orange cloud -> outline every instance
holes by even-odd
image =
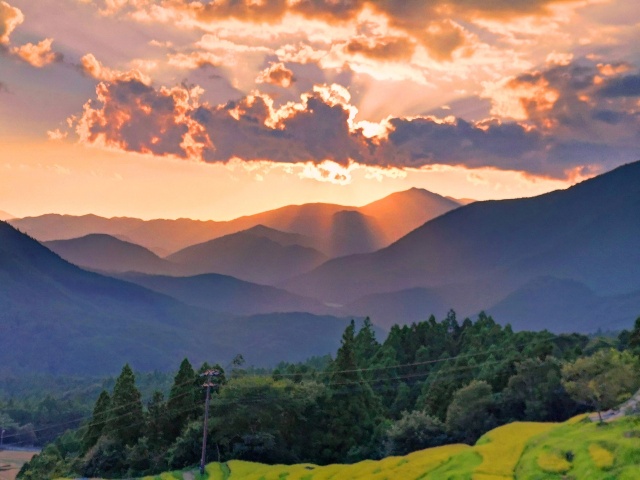
[[[359,54],[371,58],[379,60],[407,60],[411,58],[415,50],[415,43],[406,38],[400,37],[386,37],[373,39],[363,38],[354,38],[349,41],[345,47],[345,51],[350,54]]]
[[[55,62],[62,61],[62,55],[53,51],[51,47],[53,39],[47,38],[36,44],[28,43],[22,46],[12,48],[11,52],[26,62],[35,67],[40,68]]]
[[[151,81],[150,77],[142,73],[137,68],[126,72],[112,69],[104,66],[93,54],[89,53],[82,57],[80,67],[84,73],[98,80],[112,82],[118,80],[137,80],[144,84],[149,85]]]
[[[17,8],[13,7],[4,1],[0,1],[0,44],[7,45],[10,43],[10,36],[14,29],[24,21],[24,17],[21,11]]]
[[[267,83],[280,86],[287,89],[295,80],[295,78],[292,71],[286,68],[283,63],[274,63],[260,73],[256,79],[256,83]]]

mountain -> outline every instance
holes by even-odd
[[[487,313],[504,323],[510,323],[517,330],[523,330],[531,325],[554,332],[567,331],[594,331],[605,326],[602,320],[606,321],[606,327],[613,331],[629,328],[630,320],[640,317],[640,291],[622,295],[606,296],[598,296],[589,288],[579,282],[551,277],[539,277],[528,282],[495,305],[487,309]]]
[[[431,193],[425,190],[412,189],[404,192],[398,192],[363,207],[354,207],[323,203],[292,205],[228,221],[199,221],[187,219],[168,220],[162,219],[144,221],[139,219],[123,217],[105,218],[93,215],[75,216],[51,214],[12,220],[11,224],[41,241],[72,239],[94,233],[104,233],[142,246],[161,256],[165,256],[190,246],[261,225],[285,232],[299,234],[311,240],[311,246],[331,257],[355,253],[370,252],[387,245],[427,221],[447,211],[458,207],[459,203]]]
[[[602,297],[640,290],[640,219],[640,161],[580,183],[566,190],[557,191],[536,197],[511,200],[476,202],[449,212],[425,224],[388,247],[374,253],[349,256],[332,260],[312,271],[282,284],[288,290],[303,295],[313,295],[323,301],[344,304],[365,296],[415,288],[439,289],[452,308],[473,312],[493,305],[535,277],[548,276],[574,280],[585,285]],[[606,328],[607,319],[597,320]]]
[[[189,277],[180,277],[132,274],[124,274],[119,277],[149,289],[172,297],[186,304],[204,308],[219,312],[225,312],[243,315],[261,314],[275,312],[325,312],[329,309],[316,300],[292,294],[283,290],[272,287],[243,281],[230,276],[214,274],[207,274]]]
[[[0,223],[0,364],[5,372],[37,372],[53,374],[112,374],[118,372],[126,361],[139,370],[171,370],[183,358],[188,356],[192,362],[227,362],[237,353],[243,353],[248,361],[258,365],[273,364],[282,360],[299,361],[312,354],[322,355],[334,352],[348,321],[334,317],[318,317],[308,314],[275,314],[262,317],[236,317],[186,305],[171,298],[128,282],[85,271],[65,261],[45,247],[4,222]],[[305,338],[300,332],[314,332]],[[261,344],[260,337],[270,340]]]
[[[167,260],[179,266],[183,274],[194,275],[208,273],[218,273],[232,276],[251,282],[265,284],[272,284],[310,270],[324,262],[328,258],[317,250],[292,243],[283,245],[272,239],[278,237],[282,240],[287,234],[264,228],[243,231],[189,247],[169,256]],[[263,235],[267,230],[269,235]],[[294,239],[295,235],[288,234]]]
[[[127,242],[106,234],[88,234],[90,235],[74,239],[43,242],[45,246],[66,260],[81,267],[108,272],[122,272],[131,271],[147,273],[165,273],[171,271],[173,265],[169,262],[160,258],[149,250],[133,243]]]
[[[376,219],[384,232],[385,244],[390,244],[428,221],[460,206],[460,202],[433,193],[423,189],[413,188],[406,191],[394,193],[382,199],[359,208],[360,212]]]
[[[15,218],[14,216],[4,211],[0,210],[0,221],[4,221],[9,220]]]

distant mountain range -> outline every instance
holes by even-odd
[[[139,370],[170,369],[185,355],[195,362],[210,361],[226,362],[237,353],[242,353],[248,362],[263,365],[274,364],[280,360],[301,361],[311,355],[322,355],[335,351],[347,320],[329,316],[320,317],[306,313],[276,313],[254,317],[230,315],[188,305],[170,297],[128,282],[85,271],[65,261],[40,244],[4,222],[0,222],[0,364],[5,371],[34,371],[56,374],[62,373],[97,374],[117,372],[125,362],[131,362]],[[274,305],[287,294],[272,292]],[[254,287],[248,293],[266,295]],[[300,303],[306,301],[289,295]],[[226,280],[218,279],[218,286]]]
[[[4,221],[9,220],[15,218],[14,216],[4,211],[0,210],[0,221]]]
[[[284,288],[301,295],[313,295],[323,301],[342,304],[359,312],[368,312],[376,322],[379,314],[388,316],[391,304],[406,310],[423,309],[422,317],[446,306],[468,315],[495,306],[495,312],[505,311],[506,298],[536,279],[549,277],[581,283],[598,297],[610,297],[640,291],[640,162],[635,162],[567,189],[531,198],[473,203],[442,215],[410,233],[390,246],[374,253],[349,256],[331,260],[312,271],[282,284]],[[511,319],[523,328],[551,327],[555,330],[568,331],[561,310],[539,321],[518,322],[516,312],[526,312],[526,302],[516,302],[517,295],[508,302]],[[619,328],[628,326],[632,318],[615,320],[587,311],[579,324],[581,332],[599,328]],[[630,305],[629,310],[640,316],[640,305]]]
[[[224,222],[183,219],[173,220],[142,220],[133,218],[119,217],[109,219],[93,215],[77,216],[51,214],[11,220],[11,224],[40,241],[63,240],[76,238],[97,233],[107,234],[144,247],[163,257],[190,246],[249,229],[260,225],[284,232],[298,234],[309,238],[312,243],[308,245],[331,257],[374,251],[389,244],[431,219],[460,206],[458,202],[421,189],[413,189],[393,194],[363,207],[355,207],[320,203],[288,206],[273,210]]]
[[[283,360],[295,361],[336,351],[347,318],[368,316],[381,328],[427,319],[433,313],[440,319],[452,308],[463,318],[483,310],[517,329],[549,329],[557,332],[629,329],[640,310],[640,161],[563,190],[531,198],[471,203],[465,206],[414,188],[359,208],[325,204],[292,206],[227,222],[155,221],[52,216],[10,221],[36,237],[60,236],[43,246],[6,223],[0,222],[0,365],[11,370],[36,370],[55,373],[114,373],[128,360],[141,370],[172,368],[184,355],[197,361],[222,361],[242,352],[250,363],[264,365]],[[160,249],[175,252],[164,257],[156,253]],[[86,271],[60,258],[91,270]]]
[[[243,281],[230,276],[214,274],[208,274],[185,277],[180,277],[127,273],[118,277],[154,291],[168,295],[186,304],[209,309],[218,312],[225,312],[244,315],[260,314],[275,312],[299,312],[328,313],[331,309],[314,299],[299,296],[277,288]]]

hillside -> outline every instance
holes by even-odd
[[[107,272],[120,272],[133,271],[145,273],[165,273],[171,271],[173,266],[170,262],[164,260],[146,248],[105,234],[90,234],[83,237],[67,240],[57,240],[42,243],[48,248],[69,262],[82,267],[94,270],[99,270]]]
[[[164,480],[188,478],[218,480],[248,480],[269,479],[308,480],[400,479],[407,480],[473,479],[482,480],[526,480],[536,478],[554,479],[569,478],[597,480],[613,479],[628,480],[636,479],[640,463],[640,445],[637,440],[640,430],[637,417],[627,417],[602,427],[581,416],[560,424],[549,423],[515,422],[495,429],[482,436],[474,446],[459,444],[437,447],[415,452],[403,457],[389,457],[378,461],[368,460],[351,465],[318,466],[313,464],[279,465],[272,466],[242,461],[207,464],[205,477],[201,477],[194,471],[177,472],[147,477],[143,480]]]
[[[179,271],[187,275],[197,275],[207,273],[216,273],[233,276],[246,281],[264,284],[273,284],[310,270],[326,261],[327,257],[315,249],[295,244],[298,235],[288,234],[263,227],[239,232],[186,248],[165,258],[170,262],[179,266]],[[281,240],[288,235],[292,239],[284,245],[273,239]]]
[[[124,274],[121,278],[149,289],[172,297],[186,304],[209,309],[213,311],[247,315],[276,312],[327,312],[327,308],[315,300],[299,296],[277,288],[243,281],[230,276],[215,274],[208,274],[186,277],[180,277],[134,274]]]
[[[313,238],[313,247],[330,256],[339,256],[353,253],[370,252],[388,244],[427,221],[460,205],[456,202],[420,189],[412,189],[404,192],[398,192],[363,207],[356,207],[322,203],[292,205],[227,221],[199,221],[187,219],[168,220],[164,219],[145,220],[123,217],[105,218],[94,215],[75,216],[51,214],[12,220],[11,224],[41,241],[60,240],[80,237],[93,233],[105,233],[140,245],[163,257],[190,246],[262,225],[278,230]]]
[[[580,282],[600,296],[620,295],[640,290],[640,271],[635,267],[640,261],[640,223],[636,214],[640,209],[640,162],[635,162],[567,189],[531,198],[473,203],[445,214],[427,223],[386,248],[376,252],[335,259],[308,273],[283,284],[285,288],[303,295],[313,294],[321,300],[341,304],[354,302],[364,296],[416,288],[436,289],[449,307],[466,312],[478,311],[494,305],[519,288],[537,277],[551,276]],[[608,326],[607,319],[599,319],[603,328]]]
[[[186,305],[172,298],[124,281],[85,271],[65,261],[37,242],[0,221],[0,361],[5,371],[45,372],[52,374],[110,374],[119,370],[124,362],[130,362],[134,368],[143,371],[170,369],[187,355],[197,364],[206,360],[228,362],[236,353],[243,353],[249,364],[272,365],[282,360],[299,361],[311,355],[322,355],[335,351],[347,321],[333,317],[318,317],[308,314],[275,314],[258,317],[236,317]],[[315,332],[312,336],[304,337],[304,332]]]

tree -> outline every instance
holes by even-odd
[[[96,444],[102,433],[109,415],[109,411],[111,404],[111,398],[106,390],[103,390],[95,404],[91,420],[86,427],[86,429],[82,439],[82,452],[85,453]]]
[[[141,435],[144,424],[143,407],[141,399],[141,395],[135,385],[135,376],[130,366],[126,364],[116,382],[111,400],[111,411],[102,434],[106,434],[125,445],[132,445],[136,443]]]
[[[493,397],[491,387],[487,382],[474,380],[468,385],[458,390],[454,393],[452,401],[447,409],[446,422],[447,431],[453,436],[466,443],[472,444],[485,432],[496,426],[496,421],[491,411],[493,404]]]
[[[172,386],[167,404],[169,421],[169,429],[168,434],[171,440],[178,437],[188,422],[196,417],[202,404],[200,400],[200,394],[202,389],[199,385],[198,378],[190,362],[185,358],[182,362],[178,372],[174,378],[174,382]]]
[[[604,421],[600,412],[614,407],[628,398],[640,385],[640,373],[638,367],[638,359],[628,352],[619,352],[614,349],[608,349],[598,351],[590,357],[583,357],[564,365],[562,369],[562,383],[569,394],[574,400],[595,409],[598,413],[600,422]]]
[[[445,425],[438,419],[429,415],[423,411],[416,411],[410,412],[404,411],[400,420],[392,424],[387,432],[386,453],[387,456],[398,455],[405,455],[411,452],[445,444],[448,439],[445,430]]]
[[[638,317],[635,322],[634,329],[630,332],[629,341],[629,347],[636,351],[640,355],[640,317]]]
[[[162,392],[155,391],[151,400],[148,404],[147,411],[147,419],[145,427],[145,435],[150,449],[161,449],[170,443],[168,436],[170,425],[167,405],[165,401]]]
[[[577,405],[569,396],[561,383],[561,373],[562,363],[556,358],[549,356],[543,360],[537,357],[529,358],[516,363],[516,374],[509,379],[507,388],[503,392],[503,409],[507,411],[512,419],[534,421],[562,421],[569,415],[577,413]]]
[[[352,320],[343,335],[341,344],[330,370],[329,396],[320,402],[325,417],[321,421],[325,424],[320,427],[324,435],[321,441],[323,448],[321,454],[323,461],[356,461],[374,455],[375,433],[384,433],[379,429],[382,419],[382,404],[368,383],[363,379],[358,367],[356,355],[355,324]]]

